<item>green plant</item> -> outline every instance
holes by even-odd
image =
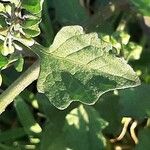
[[[0,0],[0,83],[1,87],[0,104],[1,123],[0,128],[0,149],[28,149],[57,150],[70,149],[77,150],[90,149],[94,150],[103,149],[112,149],[118,146],[124,148],[125,147],[141,149],[142,145],[146,146],[149,133],[149,120],[150,110],[149,93],[150,89],[149,84],[149,71],[146,66],[150,63],[144,60],[150,46],[148,43],[148,37],[143,33],[137,33],[132,28],[143,15],[149,15],[145,7],[148,2],[143,2],[139,1],[131,3],[127,1],[98,1],[100,0],[91,1],[65,0],[67,1],[53,0],[49,1],[37,0]],[[132,13],[132,8],[135,12],[136,7],[142,15]],[[9,109],[6,108],[12,101],[14,101],[13,107]],[[138,19],[132,22],[134,16]],[[135,128],[141,131],[137,134]],[[135,32],[140,38],[134,36]],[[125,137],[126,132],[130,134],[131,139],[128,134]],[[130,131],[127,130],[131,123]],[[121,127],[121,119],[124,127]],[[18,77],[19,72],[23,73]],[[37,79],[37,86],[34,84]],[[123,129],[118,137],[121,128]],[[122,10],[122,4],[125,10]],[[129,12],[131,16],[128,18]],[[132,68],[136,69],[136,73]],[[93,106],[85,106],[94,104]]]

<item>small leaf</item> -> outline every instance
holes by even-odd
[[[3,4],[1,2],[0,5],[0,12],[4,12],[5,10],[5,8]]]
[[[69,26],[61,29],[56,36],[53,43],[50,48],[45,50],[42,47],[40,50],[39,45],[33,45],[32,49],[39,55],[41,63],[41,70],[40,75],[38,81],[38,91],[46,94],[49,99],[56,107],[60,109],[64,109],[73,101],[78,101],[82,102],[86,104],[94,104],[99,98],[103,94],[111,90],[118,89],[122,89],[139,85],[140,83],[139,79],[136,74],[131,67],[127,64],[125,60],[117,57],[109,53],[110,48],[109,44],[104,42],[99,39],[96,33],[86,34],[83,31],[82,27],[78,26]]]
[[[130,0],[131,2],[132,3],[136,6],[139,11],[145,16],[150,16],[150,10],[149,12],[150,8],[150,1],[148,0]]]
[[[2,77],[0,73],[0,87],[2,83]]]
[[[5,66],[8,62],[7,58],[4,56],[0,54],[0,69]]]
[[[42,9],[42,5],[44,0],[23,0],[22,3],[22,5],[21,6],[28,11],[34,14],[38,14]]]
[[[136,60],[140,59],[141,54],[143,49],[142,46],[139,45],[135,43],[131,42],[128,43],[128,44],[124,46],[124,57],[128,60]]]
[[[38,36],[40,34],[40,30],[37,24],[36,25],[29,27],[31,28],[23,29],[23,31],[25,34],[25,35],[27,38],[34,37]]]
[[[18,72],[22,72],[24,63],[24,59],[21,54],[18,59],[15,63],[15,68]]]
[[[36,25],[37,24],[39,24],[41,20],[39,19],[33,19],[35,20],[31,19],[27,19],[24,21],[23,22],[21,25],[22,27],[26,29]]]
[[[17,37],[17,39],[15,36],[14,40],[18,41],[24,45],[28,47],[32,46],[34,44],[34,40],[31,38],[27,38],[24,36],[19,37],[21,38]],[[19,43],[15,42],[14,45],[17,46],[16,48],[17,50],[17,47],[20,45],[16,45]],[[20,48],[19,47],[19,49],[20,49]]]
[[[0,29],[6,27],[7,25],[5,19],[5,17],[1,15],[0,16]]]
[[[5,56],[6,56],[13,53],[14,51],[14,47],[11,42],[10,44],[12,44],[7,46],[4,42],[1,48],[0,46],[0,48],[1,54]]]

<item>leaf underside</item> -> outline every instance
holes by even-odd
[[[137,86],[141,83],[139,79],[133,70],[126,62],[124,59],[119,58],[112,54],[110,52],[112,48],[110,44],[105,42],[98,38],[98,35],[95,33],[85,34],[82,27],[78,26],[68,26],[62,28],[58,33],[55,38],[53,43],[50,48],[44,51],[42,50],[36,51],[40,58],[41,69],[37,87],[39,92],[45,93],[54,106],[60,109],[64,109],[73,101],[79,101],[86,104],[94,104],[99,98],[103,94],[111,90],[120,89]]]

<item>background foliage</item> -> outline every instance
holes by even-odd
[[[150,0],[95,0],[91,1],[73,0],[45,0],[44,2],[39,0],[22,0],[21,7],[18,0],[9,1],[2,0],[0,3],[0,61],[0,91],[1,93],[30,66],[39,58],[34,53],[38,53],[41,63],[41,72],[38,84],[38,90],[47,94],[38,93],[36,87],[37,82],[34,82],[19,95],[12,104],[7,107],[6,111],[1,114],[0,119],[0,149],[9,150],[20,150],[24,149],[47,150],[111,150],[120,148],[124,150],[136,149],[141,150],[149,150],[150,124],[150,45],[150,15],[149,11],[150,5]],[[65,65],[68,59],[73,59],[83,62],[83,58],[88,57],[85,52],[89,51],[90,56],[101,56],[101,53],[95,53],[99,50],[106,50],[106,55],[102,54],[105,59],[94,62],[96,67],[100,64],[104,62],[105,69],[105,73],[109,74],[110,81],[107,80],[103,74],[103,70],[98,69],[93,71],[84,68],[80,68],[76,63],[69,62],[66,67]],[[120,134],[124,124],[124,120],[132,119],[127,129],[125,136],[119,140],[115,140]],[[68,50],[70,49],[69,44],[73,50],[77,46],[83,51],[82,55],[78,55],[68,56]],[[79,102],[74,102],[70,104],[70,96],[69,103],[66,99],[68,92],[72,99],[76,98],[85,103],[91,103],[96,102],[93,106],[88,106]],[[137,87],[120,90],[116,90],[119,88],[135,86],[135,84],[139,84],[135,74],[127,62],[135,71],[141,81],[141,85]],[[137,143],[130,130],[136,121],[135,135],[137,136],[138,141]],[[113,90],[101,96],[96,103],[97,96],[95,91],[104,92],[109,90]],[[68,71],[64,75],[67,79],[62,78],[60,79],[62,66]],[[34,45],[34,40],[41,44],[45,50],[40,50]],[[68,36],[75,38],[67,38],[63,48],[59,45],[62,40]],[[89,76],[93,76],[101,73],[101,77],[94,76],[94,81],[89,80]],[[81,85],[84,76],[89,84]],[[77,38],[85,42],[84,46],[76,41]],[[49,72],[52,65],[54,65],[53,72],[53,77]],[[17,17],[20,22],[9,23]],[[62,56],[61,60],[57,58],[54,62],[53,56]],[[73,89],[68,79],[74,80]],[[54,81],[60,81],[54,86],[50,85]],[[68,74],[74,72],[77,72],[73,77]],[[85,97],[90,97],[89,102],[85,101]],[[9,29],[12,33],[11,36],[7,34]],[[70,27],[59,30],[65,26],[70,26]],[[64,47],[68,47],[63,52],[61,51]],[[120,58],[124,58],[126,61],[122,62]],[[57,89],[63,90],[58,94]],[[121,79],[123,73],[126,78]],[[70,70],[75,66],[76,70]],[[102,87],[95,83],[101,83]],[[79,25],[83,27],[84,33]],[[73,27],[75,32],[71,33]],[[91,47],[87,50],[85,46]],[[68,32],[61,32],[66,29]],[[64,89],[67,87],[73,90]],[[65,109],[63,111],[56,108]],[[83,38],[79,37],[81,33]],[[32,53],[30,48],[34,49]],[[125,74],[128,69],[128,75]],[[63,101],[62,105],[59,100]],[[100,47],[97,43],[101,43]],[[115,73],[115,80],[113,77]],[[93,32],[98,34],[97,36]]]

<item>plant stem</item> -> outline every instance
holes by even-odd
[[[6,108],[15,98],[17,96],[29,85],[38,78],[40,69],[39,61],[37,61],[30,67],[11,85],[0,95],[0,114],[4,111],[5,111]]]

